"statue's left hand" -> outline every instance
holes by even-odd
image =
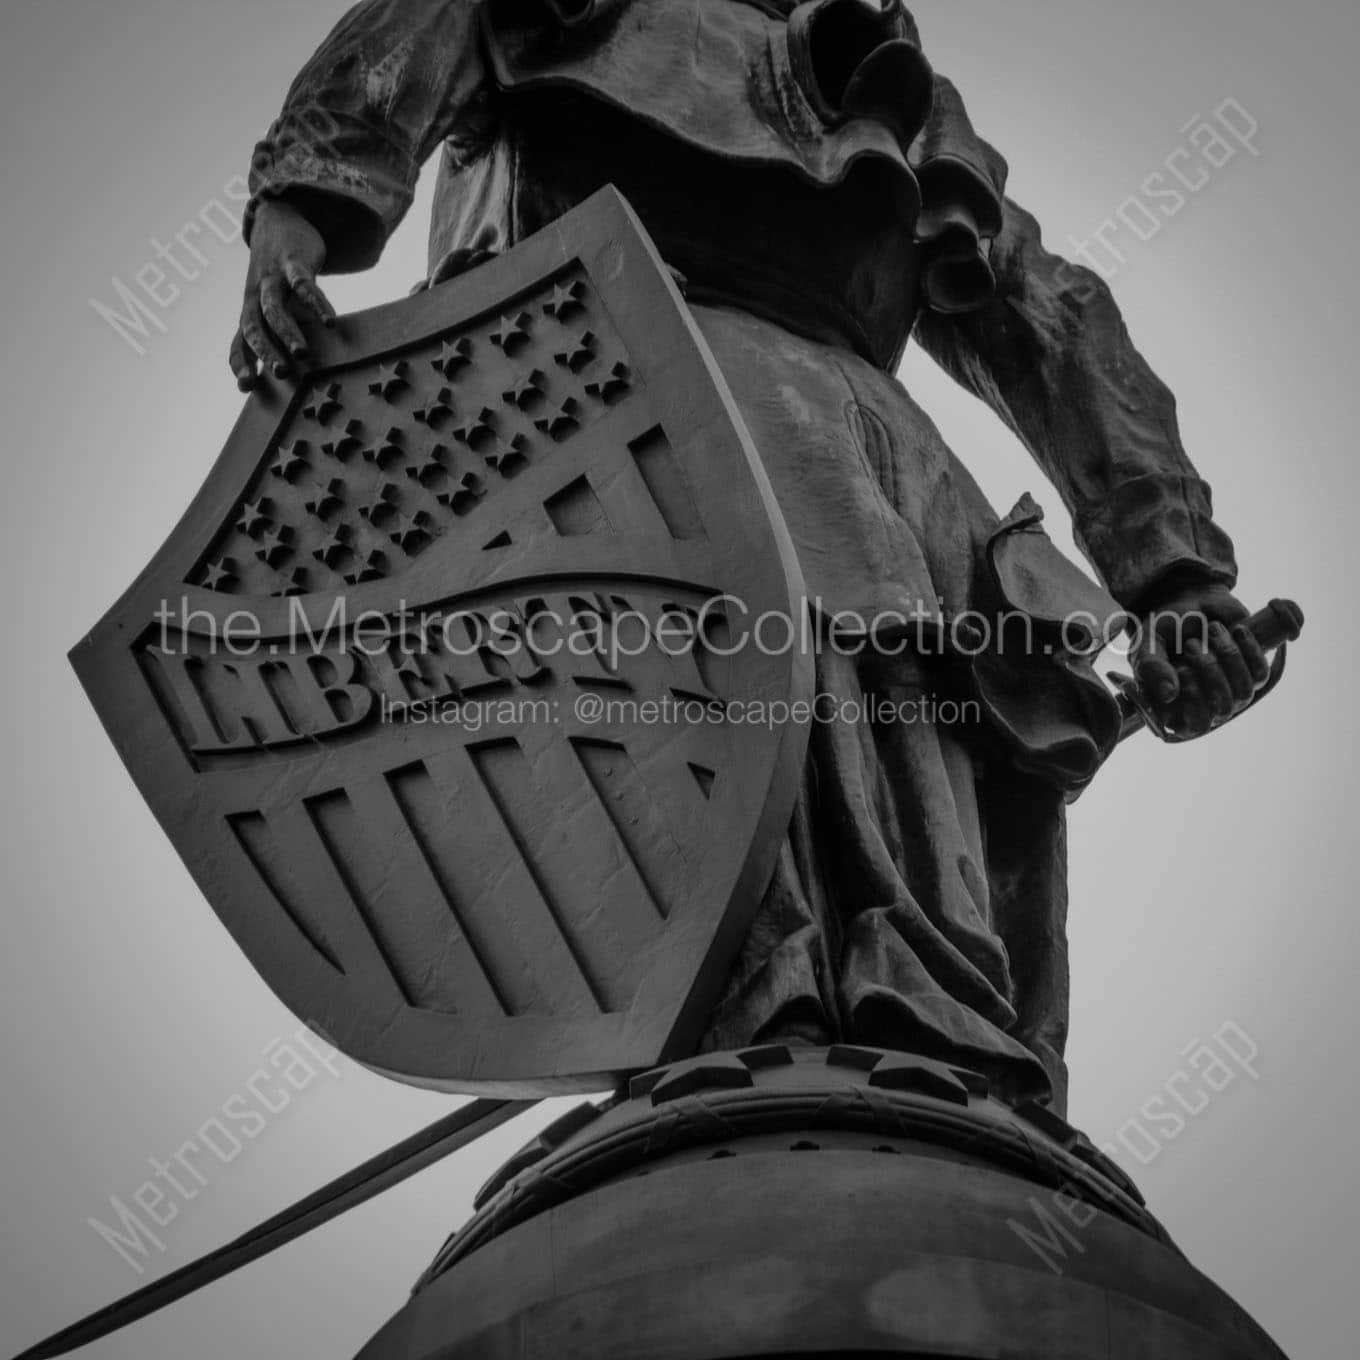
[[[1270,664],[1264,651],[1245,623],[1250,613],[1229,589],[1220,585],[1194,585],[1177,587],[1150,607],[1142,619],[1142,632],[1134,656],[1134,671],[1145,698],[1164,727],[1181,739],[1200,735],[1244,710],[1270,676]]]
[[[280,378],[290,375],[290,363],[307,357],[307,339],[291,310],[294,306],[328,326],[334,324],[335,312],[315,281],[325,262],[326,252],[322,235],[297,208],[284,199],[267,199],[259,205],[251,240],[251,250],[241,318],[231,346],[229,363],[242,391],[255,386],[258,361]]]

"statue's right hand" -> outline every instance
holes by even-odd
[[[297,209],[279,198],[262,201],[253,225],[250,260],[240,323],[230,350],[230,366],[241,390],[249,390],[257,380],[257,364],[267,366],[277,378],[289,376],[290,361],[306,357],[309,344],[293,312],[299,309],[310,313],[327,326],[335,324],[335,311],[315,281],[325,262],[326,250],[323,237]]]

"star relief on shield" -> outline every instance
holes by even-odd
[[[381,397],[385,402],[391,402],[395,395],[409,386],[406,375],[408,366],[404,360],[389,364],[380,365],[377,376],[368,383],[369,392]]]
[[[503,314],[491,332],[490,337],[492,344],[509,353],[529,342],[531,331],[532,319],[527,311],[519,311],[512,314]]]
[[[472,342],[469,337],[461,336],[454,340],[445,340],[440,346],[437,356],[432,359],[431,363],[444,378],[453,378],[459,371],[472,362]]]

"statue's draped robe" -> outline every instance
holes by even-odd
[[[260,199],[287,193],[325,235],[331,271],[370,266],[409,206],[419,166],[440,149],[441,171],[431,235],[430,279],[445,279],[514,244],[605,183],[619,185],[687,285],[690,303],[743,413],[792,533],[809,593],[824,618],[840,610],[938,617],[1021,609],[1040,622],[1113,602],[1056,553],[1025,504],[1001,521],[930,421],[892,375],[909,335],[1002,417],[1035,457],[1071,511],[1078,539],[1114,599],[1134,610],[1170,578],[1233,583],[1232,545],[1212,520],[1210,494],[1180,445],[1172,396],[1135,351],[1103,281],[1045,251],[1034,219],[1004,196],[1005,161],[973,132],[956,91],[927,65],[909,15],[874,16],[857,0],[814,0],[786,14],[776,0],[585,0],[569,10],[520,0],[367,0],[351,10],[301,73],[255,158],[247,230]],[[823,648],[817,688],[837,698],[977,697],[980,723],[818,724],[779,865],[709,1027],[709,1048],[781,1037],[867,1042],[953,1059],[985,1071],[1004,1096],[1063,1102],[1067,988],[1064,799],[1088,781],[1114,742],[1114,707],[1085,660],[1059,646],[947,665],[931,654],[847,657]]]

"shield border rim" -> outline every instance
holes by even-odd
[[[222,608],[220,594],[181,583],[188,570],[168,571],[172,563],[197,561],[208,548],[241,492],[242,447],[250,448],[255,462],[313,382],[328,372],[417,345],[452,327],[437,286],[420,294],[347,315],[334,332],[315,331],[312,363],[292,381],[264,378],[235,424],[198,493],[142,571],[70,654],[70,661],[135,784],[213,911],[257,973],[291,1011],[295,1004],[275,979],[291,971],[285,963],[270,971],[256,963],[248,917],[221,908],[190,857],[194,847],[172,832],[161,805],[172,800],[148,787],[165,776],[152,761],[140,760],[130,738],[149,709],[161,713],[146,689],[124,633],[142,597],[161,598],[167,581],[193,605]],[[408,1084],[448,1091],[515,1097],[598,1091],[622,1075],[691,1053],[716,999],[720,982],[701,986],[717,955],[733,960],[771,876],[796,799],[811,726],[807,719],[784,724],[772,745],[761,813],[753,822],[741,866],[731,878],[727,909],[717,921],[684,993],[639,1021],[636,1000],[626,1012],[601,1015],[616,1043],[601,1035],[583,1035],[582,1017],[513,1017],[521,1037],[514,1048],[539,1053],[538,1072],[519,1070],[511,1062],[502,1077],[449,1077],[410,1060],[411,1042],[401,1047],[402,1068],[389,1066],[392,1056],[354,1042],[346,1030],[301,1014],[303,1020],[363,1066]],[[590,236],[604,242],[598,253],[642,250],[653,262],[644,298],[634,299],[634,311],[668,302],[711,382],[719,413],[744,456],[772,551],[768,564],[782,575],[780,594],[795,619],[806,597],[793,543],[763,466],[724,376],[652,240],[622,195],[611,185],[495,260],[451,282],[465,291],[453,324],[469,325],[524,292],[523,278],[543,279],[587,255],[580,243]],[[814,689],[813,658],[800,648],[789,651],[787,699],[810,700]],[[637,1047],[649,1038],[656,1057],[644,1063],[622,1060],[624,1047]],[[554,1047],[550,1039],[565,1026],[578,1034],[573,1044]],[[598,1052],[598,1060],[584,1061],[586,1048]],[[611,310],[626,342],[632,338]],[[128,682],[121,697],[116,694],[120,677]],[[399,314],[400,340],[391,330]]]

